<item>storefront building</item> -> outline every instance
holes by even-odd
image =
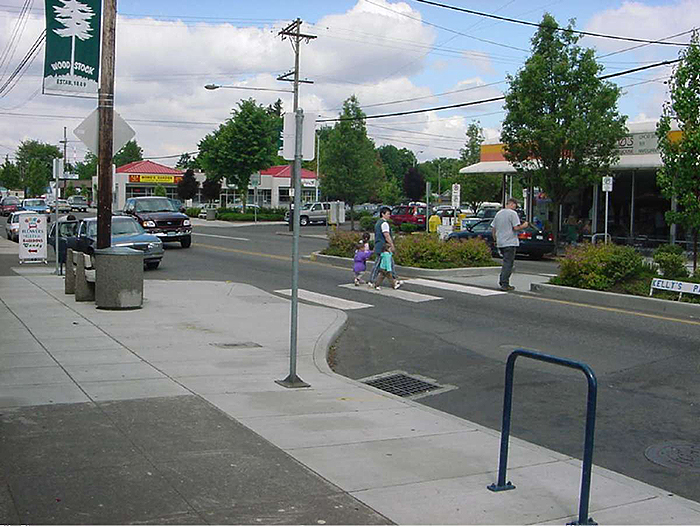
[[[291,173],[291,165],[278,165],[259,172],[259,184],[254,186],[257,173],[251,177],[251,184],[248,189],[247,204],[255,203],[262,207],[276,208],[281,207],[288,207],[293,200]],[[318,200],[319,196],[318,176],[315,172],[302,168],[301,179],[302,194],[301,199],[302,203]],[[241,196],[235,187],[223,187],[220,202],[230,205],[242,202]]]
[[[616,242],[643,246],[654,246],[662,243],[685,241],[686,233],[665,223],[664,214],[676,204],[664,198],[656,184],[656,174],[662,163],[658,150],[658,142],[655,131],[656,123],[636,123],[628,125],[629,134],[619,141],[620,159],[610,169],[614,178],[613,191],[609,193],[608,212],[608,232]],[[605,232],[605,194],[598,185],[572,192],[561,208],[559,216],[561,224],[571,217],[580,222],[590,221],[592,234]],[[514,167],[503,157],[503,144],[483,144],[481,150],[481,162],[461,169],[461,174],[502,174],[504,179],[504,202],[507,197],[508,179],[518,173]],[[551,224],[554,216],[550,200],[535,188],[530,188],[526,194],[526,210],[529,218],[536,217]],[[670,134],[679,135],[677,128]],[[528,193],[535,199],[527,199]]]

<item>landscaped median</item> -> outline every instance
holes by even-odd
[[[650,297],[652,281],[661,278],[666,281],[700,283],[700,272],[690,275],[685,266],[685,256],[679,246],[663,245],[656,250],[652,261],[647,261],[631,247],[608,244],[584,244],[569,248],[560,262],[559,274],[547,284],[531,284],[531,292],[554,299],[592,304],[605,307],[676,316],[700,317],[700,295],[688,294],[654,289],[654,297]]]
[[[396,249],[394,257],[397,272],[400,277],[432,277],[438,279],[442,276],[449,277],[459,276],[465,277],[500,273],[500,265],[493,260],[488,246],[482,239],[473,239],[463,242],[448,242],[440,241],[435,234],[398,235],[394,240]],[[329,245],[325,250],[313,254],[312,259],[326,262],[339,266],[352,267],[352,259],[361,239],[361,232],[336,232],[329,237]],[[368,270],[374,263],[368,261]]]

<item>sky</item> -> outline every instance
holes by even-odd
[[[183,152],[196,153],[199,141],[225,121],[241,99],[253,98],[265,106],[280,98],[288,112],[292,107],[291,83],[276,80],[294,68],[294,53],[289,40],[283,40],[277,33],[297,17],[302,20],[301,32],[317,37],[300,45],[300,77],[314,82],[301,84],[299,107],[321,119],[337,118],[344,101],[354,94],[367,116],[439,107],[502,96],[508,89],[507,75],[515,75],[529,56],[535,27],[461,12],[412,0],[257,0],[197,0],[117,0],[115,109],[134,130],[145,157],[172,167]],[[700,3],[696,0],[637,1],[593,0],[443,0],[442,4],[537,24],[547,11],[563,26],[573,19],[577,30],[622,37],[689,43],[691,28],[700,27]],[[0,94],[0,159],[13,155],[20,142],[31,139],[58,145],[67,129],[68,161],[83,161],[87,149],[72,131],[96,108],[96,100],[42,94],[43,48],[13,88]],[[366,120],[368,133],[378,147],[386,143],[413,151],[420,162],[440,157],[459,157],[468,124],[478,121],[488,140],[498,140],[504,113],[500,101],[454,109]],[[45,27],[44,0],[0,0],[0,67],[0,87],[27,53]],[[665,65],[611,79],[623,89],[618,108],[631,122],[656,121],[669,94],[665,83],[673,69]],[[578,44],[594,50],[607,75],[678,57],[681,46],[638,43],[614,39],[584,36]],[[282,92],[227,88],[206,91],[204,85],[209,84],[278,90]],[[23,4],[30,3],[29,17],[19,18]]]

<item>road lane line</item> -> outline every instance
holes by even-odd
[[[404,281],[411,284],[465,293],[480,296],[490,296],[507,294],[506,292],[459,284],[446,282],[437,281],[421,278],[411,278]]]
[[[353,290],[358,290],[371,293],[378,294],[403,300],[416,303],[437,300],[441,300],[444,298],[398,289],[393,289],[387,281],[386,286],[382,285],[380,290],[373,289],[364,284],[357,287],[352,283],[339,285],[341,287]]]
[[[342,310],[350,310],[368,308],[373,307],[373,305],[347,300],[302,289],[298,289],[298,298],[302,300],[307,301]],[[287,296],[291,296],[291,289],[286,289],[282,290],[277,290],[274,292]]]
[[[540,297],[533,294],[517,294],[518,297],[535,299],[543,301],[562,304],[572,306],[588,308],[637,316],[660,320],[692,325],[700,325],[700,321],[680,319],[671,317],[652,314],[626,310],[618,308],[606,307],[568,301],[549,298]]]
[[[251,241],[248,238],[236,237],[220,235],[208,234],[196,232],[192,232],[192,235],[217,238],[234,240],[247,241]]]

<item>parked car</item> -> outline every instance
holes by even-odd
[[[0,201],[0,214],[3,216],[9,216],[13,212],[17,211],[20,206],[20,201],[17,197],[13,196],[4,196]]]
[[[67,200],[71,211],[76,211],[87,212],[89,204],[85,196],[79,195],[74,195],[67,198]]]
[[[147,232],[156,236],[164,242],[179,242],[184,249],[191,246],[191,233],[192,229],[190,218],[185,214],[177,210],[169,198],[155,197],[135,197],[127,199],[123,210],[124,214],[134,217]]]
[[[406,222],[414,224],[424,228],[426,223],[426,205],[418,205],[410,204],[408,205],[400,205],[393,208],[390,215],[390,219],[397,227]]]
[[[164,255],[163,243],[157,236],[149,234],[134,217],[122,216],[113,216],[111,228],[111,245],[115,247],[126,247],[142,251],[144,255],[144,266],[149,269],[157,269]],[[82,219],[77,226],[77,233],[73,236],[66,236],[66,243],[67,247],[90,255],[94,253],[97,237],[97,217]],[[53,240],[54,236],[49,236],[49,245],[54,246]]]
[[[67,200],[63,199],[58,199],[58,213],[66,212],[71,212],[71,207]],[[54,200],[47,200],[47,204],[52,214],[56,211]]]
[[[327,221],[331,206],[330,202],[310,202],[302,205],[300,212],[300,226],[304,226],[315,223],[325,224]],[[290,220],[290,213],[287,211],[284,219],[288,224]]]
[[[77,235],[79,224],[79,220],[68,219],[66,215],[62,217],[59,217],[57,222],[54,222],[48,234],[47,239],[47,244],[55,249],[55,245],[56,225],[58,225],[59,243],[59,263],[63,265],[66,261],[66,255],[69,239],[74,239]]]
[[[550,232],[539,229],[532,225],[518,232],[518,236],[520,244],[516,250],[516,254],[527,255],[533,259],[540,259],[546,254],[554,253],[555,248],[553,236]],[[491,249],[492,254],[495,256],[499,255],[497,248],[494,243],[491,227],[492,219],[487,219],[478,222],[466,229],[451,233],[446,240],[463,240],[473,238],[481,238],[485,240]]]
[[[48,214],[50,210],[45,200],[41,198],[28,198],[21,201],[21,207],[23,210],[30,211],[36,213],[41,213]]]
[[[21,216],[29,214],[32,215],[35,213],[31,212],[18,210],[9,215],[5,225],[7,239],[14,241],[19,241],[19,229]]]

